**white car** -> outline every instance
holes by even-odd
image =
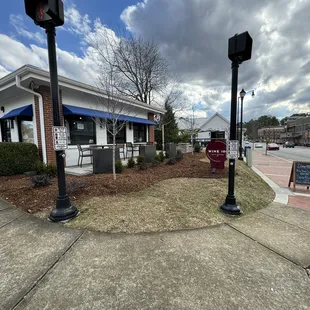
[[[255,148],[263,148],[263,145],[260,143],[256,143],[255,146]]]

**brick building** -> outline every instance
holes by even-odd
[[[285,132],[282,134],[282,138],[286,140],[287,141],[292,141],[296,144],[299,145],[309,144],[310,140],[310,116],[302,116],[298,117],[291,118],[288,119],[285,126]]]
[[[53,149],[53,139],[52,135],[53,119],[49,82],[49,73],[34,66],[26,65],[0,79],[0,142],[31,142],[37,145],[43,161],[47,163],[55,163],[55,153]],[[112,139],[104,124],[112,116],[108,112],[106,103],[109,99],[106,93],[89,85],[74,80],[59,76],[60,108],[61,122],[67,129],[69,146],[66,152],[66,166],[77,165],[78,152],[77,144],[84,146],[95,144],[104,145],[112,144]],[[133,100],[118,97],[113,99],[115,103],[121,106],[123,112],[119,119],[125,123],[124,128],[117,134],[116,143],[123,143],[130,142],[135,143],[154,142],[154,115],[166,113],[162,109]]]
[[[260,140],[265,141],[267,137],[268,138],[273,142],[278,143],[282,143],[286,141],[282,141],[283,139],[282,134],[285,133],[285,127],[283,126],[274,126],[272,127],[265,127],[258,129],[258,136]]]

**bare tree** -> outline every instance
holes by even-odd
[[[188,116],[184,117],[180,117],[180,119],[184,121],[184,124],[186,128],[186,131],[189,132],[191,139],[192,149],[192,153],[193,155],[194,147],[194,138],[197,133],[198,133],[199,129],[198,127],[197,129],[197,119],[195,116],[195,106],[193,103],[191,106],[191,111]]]
[[[113,177],[116,181],[116,170],[115,166],[116,162],[116,138],[117,134],[125,128],[128,122],[126,117],[130,115],[134,116],[132,109],[129,104],[125,103],[123,100],[119,100],[119,92],[120,82],[118,74],[115,71],[115,67],[111,65],[106,67],[107,71],[101,71],[101,75],[98,75],[97,82],[97,89],[101,90],[97,93],[97,105],[95,110],[101,110],[107,113],[107,118],[95,117],[92,119],[101,126],[106,128],[108,134],[112,134],[112,148],[113,158],[112,162],[113,168]]]
[[[127,96],[147,104],[151,104],[154,100],[154,95],[163,91],[167,87],[169,78],[168,73],[168,64],[162,56],[158,47],[154,42],[140,38],[136,38],[130,35],[124,36],[113,36],[109,30],[104,29],[95,37],[90,37],[88,41],[92,49],[96,54],[96,58],[101,64],[105,64],[109,67],[113,67],[114,73],[119,76],[119,83],[116,87],[120,95]]]

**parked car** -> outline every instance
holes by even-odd
[[[267,147],[267,150],[279,150],[279,145],[275,143],[269,143]]]
[[[294,148],[295,147],[295,143],[291,141],[288,141],[284,143],[283,146],[285,148]]]
[[[256,143],[255,146],[255,148],[263,148],[263,144],[259,143]]]

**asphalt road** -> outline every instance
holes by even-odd
[[[280,146],[280,150],[278,151],[267,151],[271,154],[273,154],[282,158],[295,161],[310,161],[310,147],[306,147],[296,146],[293,148],[283,148],[281,144]],[[264,149],[255,149],[259,151],[265,152],[265,147],[264,145]]]

